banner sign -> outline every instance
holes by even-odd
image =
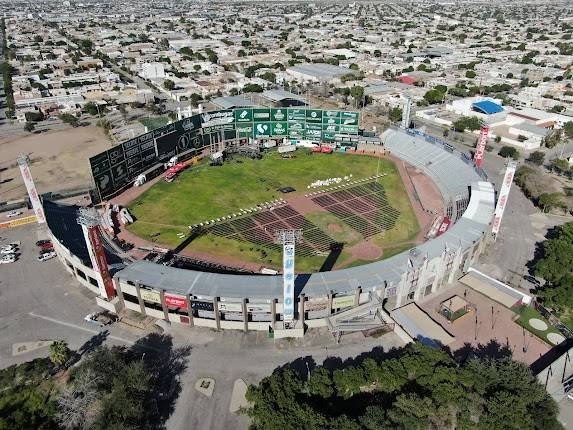
[[[158,291],[141,288],[140,289],[140,295],[143,300],[150,302],[157,303],[161,303],[160,294]]]
[[[108,300],[115,296],[115,290],[111,276],[109,272],[107,261],[104,248],[98,227],[89,227],[81,226],[84,231],[84,235],[87,231],[88,245],[88,250],[94,271],[100,274],[103,283],[100,286],[100,295]]]
[[[475,154],[474,159],[475,165],[480,168],[483,161],[489,131],[489,127],[482,127]]]
[[[355,297],[352,295],[349,296],[335,297],[332,302],[332,309],[337,309],[354,306],[355,304]]]
[[[37,222],[37,217],[34,215],[30,216],[11,220],[0,223],[0,229],[11,228],[23,225],[32,223]]]
[[[173,308],[177,308],[185,310],[189,309],[188,308],[188,302],[185,296],[173,295],[169,294],[165,294],[164,297],[164,301],[166,306]]]
[[[494,214],[494,218],[492,228],[492,233],[495,237],[499,232],[500,226],[511,187],[517,165],[517,163],[513,162],[509,162],[505,173],[502,185],[500,190],[497,204],[495,210]]]
[[[18,162],[22,177],[30,199],[38,224],[42,224],[46,222],[44,211],[33,181],[30,170],[27,160],[27,157],[18,158]]]
[[[253,120],[253,109],[246,108],[243,108],[239,109],[235,109],[234,113],[234,117],[235,123],[250,122],[254,121]]]
[[[220,302],[219,301],[218,306],[219,311],[236,312],[242,312],[242,303],[236,303]]]
[[[294,315],[294,285],[295,276],[294,272],[295,256],[295,244],[284,244],[283,249],[283,318],[285,322],[293,321]]]

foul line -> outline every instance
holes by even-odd
[[[102,332],[100,331],[90,329],[74,324],[59,320],[49,317],[40,315],[30,312],[29,315],[33,317],[41,319],[52,322],[58,324],[73,328],[94,334],[98,334]],[[129,340],[118,337],[117,336],[109,335],[108,338],[112,339],[129,344],[133,344],[134,342]]]

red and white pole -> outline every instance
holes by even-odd
[[[475,154],[474,158],[474,162],[477,167],[481,167],[483,160],[489,132],[489,127],[485,126],[482,127]]]

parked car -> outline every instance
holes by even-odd
[[[19,211],[10,211],[12,212],[8,212],[6,215],[7,218],[11,218],[16,217],[23,214],[23,212]]]
[[[52,251],[50,252],[44,253],[39,255],[37,258],[40,262],[46,261],[55,257],[56,257],[56,252]]]
[[[13,254],[17,252],[18,248],[13,246],[7,245],[9,246],[5,246],[0,249],[0,254]]]
[[[16,261],[16,256],[12,254],[13,255],[6,255],[0,258],[0,264],[7,264],[12,263]]]
[[[46,244],[51,243],[51,241],[47,239],[42,239],[44,240],[39,240],[36,242],[36,246],[40,246]]]
[[[38,246],[43,250],[46,249],[53,249],[53,243],[51,242],[47,242],[49,243],[44,243]]]
[[[40,249],[39,255],[40,253],[40,255],[48,253],[54,252],[53,248],[50,248],[46,249]]]

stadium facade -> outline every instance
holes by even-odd
[[[453,222],[447,231],[415,248],[384,260],[347,269],[296,276],[295,287],[297,328],[330,326],[332,315],[382,302],[388,311],[438,291],[462,275],[476,260],[485,246],[485,238],[489,236],[495,201],[495,192],[482,170],[476,167],[469,157],[445,143],[413,131],[389,129],[383,134],[382,141],[386,151],[417,168],[434,181],[442,195],[446,216]],[[278,275],[233,275],[175,268],[147,261],[127,261],[109,244],[105,249],[117,295],[112,299],[96,298],[99,306],[115,312],[128,309],[172,323],[221,329],[258,330],[266,331],[277,326],[282,319],[282,277]],[[92,267],[80,227],[76,222],[78,207],[61,205],[45,200],[44,205],[50,234],[59,258],[68,272],[82,284],[98,294],[101,277]],[[110,184],[101,181],[102,175],[115,173],[110,153],[90,160],[99,194],[120,192],[138,174],[150,165],[144,165],[119,181],[111,178],[112,188],[101,188]],[[177,152],[184,135],[184,150],[189,151],[189,142],[205,139],[198,119],[191,128],[179,130],[176,123],[168,141],[159,133],[154,137],[156,161],[166,159],[157,152],[158,147]],[[215,127],[225,121],[237,123],[237,119],[252,119],[249,124],[262,112],[254,109],[241,117],[237,110],[230,114],[209,114],[207,127]],[[128,165],[127,151],[138,144],[143,152],[149,139],[138,137],[127,148],[119,162]],[[222,128],[233,139],[240,139],[236,128]],[[209,133],[218,133],[222,130],[209,129]],[[254,123],[250,133],[256,133]],[[145,160],[140,152],[138,160]]]

